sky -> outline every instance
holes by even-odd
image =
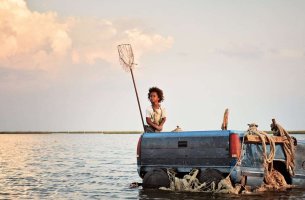
[[[117,44],[128,43],[132,44],[136,64],[134,73],[143,114],[150,103],[147,98],[148,89],[155,85],[164,91],[165,100],[161,103],[167,109],[167,120],[164,126],[164,131],[171,131],[178,125],[184,130],[218,130],[221,126],[224,110],[229,107],[229,129],[246,131],[248,123],[256,122],[261,130],[269,130],[272,117],[287,130],[305,130],[305,1],[291,0],[246,1],[242,0],[229,1],[195,0],[186,1],[178,0],[161,1],[125,0],[90,0],[86,1],[78,0],[0,0],[0,131],[63,131],[88,130],[92,131],[111,130],[142,130],[142,124],[130,73],[125,71],[118,61]]]

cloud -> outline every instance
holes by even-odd
[[[164,37],[159,34],[146,32],[139,27],[134,27],[124,28],[120,27],[120,23],[114,23],[108,20],[102,19],[95,19],[73,18],[73,26],[71,29],[71,35],[74,41],[72,49],[72,59],[74,63],[82,62],[92,64],[98,60],[102,60],[111,63],[118,63],[117,45],[124,43],[131,43],[133,47],[136,57],[141,57],[143,54],[151,52],[161,52],[171,47],[173,43],[173,37]]]
[[[295,48],[267,48],[264,46],[257,44],[246,44],[228,43],[226,46],[225,44],[223,48],[218,48],[212,52],[230,57],[237,57],[243,59],[253,59],[266,58],[287,59],[304,59],[305,57],[305,49]]]
[[[272,49],[268,51],[268,55],[271,57],[275,57],[277,58],[282,57],[280,58],[297,59],[304,59],[305,57],[305,48],[303,49],[296,49],[286,48],[283,48],[279,49]]]
[[[258,47],[254,45],[239,44],[235,44],[231,43],[222,48],[219,48],[215,50],[215,53],[223,55],[230,57],[239,57],[245,59],[255,59],[260,58],[264,55],[264,51]]]
[[[173,43],[173,38],[169,36],[165,37],[157,33],[145,32],[145,27],[138,26],[131,22],[129,26],[124,23],[123,27],[119,20],[113,22],[109,20],[92,18],[86,18],[70,17],[62,18],[58,16],[56,12],[46,12],[42,13],[30,10],[24,0],[2,0],[0,3],[0,41],[1,45],[0,54],[0,66],[4,67],[27,70],[40,69],[48,71],[53,70],[66,64],[77,64],[81,63],[88,64],[93,64],[100,60],[110,63],[118,63],[118,58],[116,46],[121,43],[131,43],[138,57],[146,53],[153,52],[161,52],[171,47]]]

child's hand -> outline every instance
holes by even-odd
[[[162,131],[163,127],[163,125],[158,125],[155,123],[153,123],[153,127],[158,131]]]
[[[161,124],[160,126],[156,126],[156,128],[158,131],[162,131],[163,127]]]

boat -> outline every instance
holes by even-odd
[[[296,139],[295,137],[287,135],[277,135],[275,130],[273,134],[257,135],[253,133],[260,132],[254,125],[255,131],[250,128],[244,131],[230,130],[188,131],[152,133],[143,133],[139,139],[137,149],[137,170],[139,175],[143,180],[143,188],[151,188],[170,187],[169,170],[174,171],[176,177],[181,178],[190,173],[196,168],[199,172],[196,178],[202,183],[206,180],[204,176],[208,173],[214,172],[222,177],[229,177],[233,186],[241,184],[245,187],[258,188],[266,183],[266,166],[264,154],[268,156],[273,155],[272,160],[268,162],[268,167],[280,173],[287,184],[299,187],[305,187],[305,141]],[[290,148],[294,155],[288,155],[287,150],[287,144],[291,144]]]

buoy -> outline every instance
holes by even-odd
[[[241,142],[238,134],[234,133],[233,133],[229,135],[230,143],[230,153],[231,157],[238,158],[240,157],[241,149]]]

